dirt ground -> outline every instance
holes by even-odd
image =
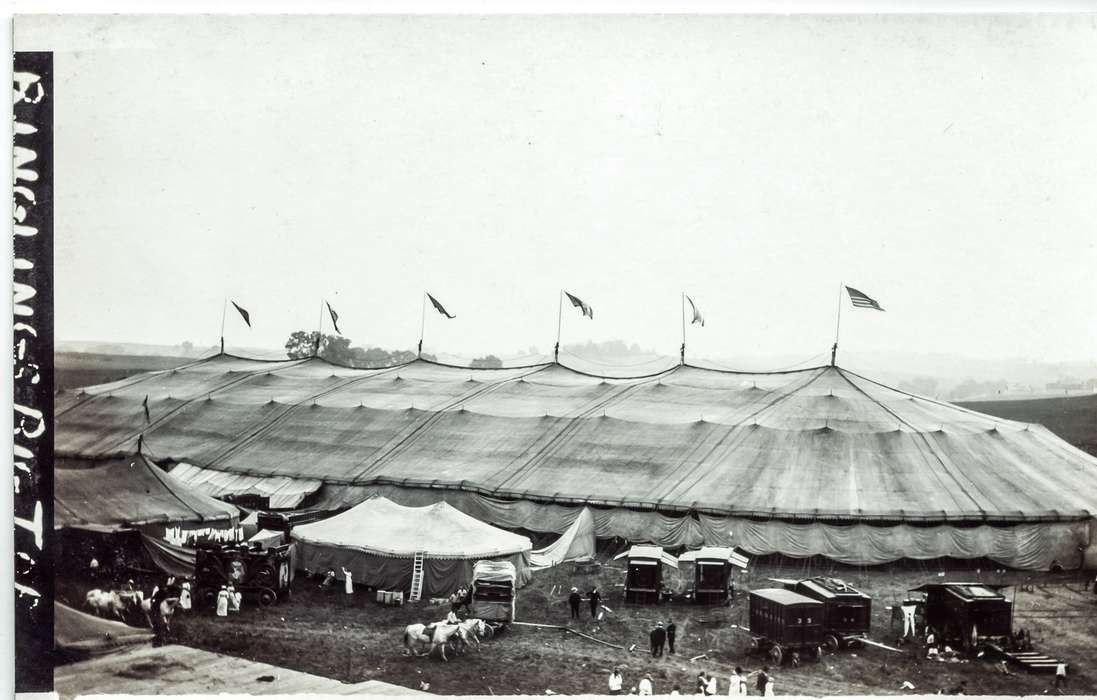
[[[685,695],[693,692],[697,672],[715,673],[720,679],[720,694],[727,693],[727,676],[736,665],[754,671],[769,661],[750,652],[750,637],[731,625],[747,623],[746,596],[741,594],[729,608],[681,604],[639,606],[622,604],[623,567],[612,561],[597,574],[577,574],[571,563],[541,572],[518,595],[517,620],[534,623],[569,624],[565,595],[573,584],[585,592],[597,583],[611,612],[600,622],[592,621],[587,605],[575,629],[626,649],[621,651],[560,630],[513,625],[481,648],[448,661],[402,654],[401,638],[404,625],[441,619],[447,609],[422,602],[394,608],[377,605],[362,590],[348,602],[343,592],[322,593],[314,581],[298,578],[290,601],[265,609],[247,606],[239,615],[218,619],[207,611],[176,615],[171,641],[351,682],[376,679],[414,688],[426,680],[432,692],[444,694],[569,694],[605,692],[608,672],[615,665],[622,667],[626,690],[650,673],[657,693],[668,693],[677,684]],[[950,580],[1018,584],[1005,593],[1016,596],[1015,627],[1028,628],[1037,649],[1070,662],[1069,694],[1097,694],[1097,673],[1090,667],[1097,654],[1097,595],[1083,587],[1086,573],[1038,574],[967,568],[943,571],[926,564],[870,568],[845,567],[826,562],[772,558],[755,562],[748,574],[737,577],[739,591],[772,586],[767,578],[830,575],[845,579],[873,597],[872,639],[892,645],[900,632],[886,607],[902,600],[908,588],[925,582]],[[771,669],[779,695],[925,694],[953,688],[965,680],[967,694],[1055,694],[1051,675],[1032,675],[1017,669],[1008,676],[987,660],[950,663],[926,660],[922,646],[908,646],[903,654],[871,647],[825,654],[820,661]],[[674,619],[678,629],[677,655],[654,660],[648,652],[647,633],[656,621]],[[60,597],[78,597],[79,585],[59,586]],[[913,691],[900,688],[905,680],[916,686]]]

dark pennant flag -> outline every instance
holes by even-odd
[[[147,394],[144,399],[142,404],[144,411],[146,422],[150,422],[150,415],[148,401],[149,403],[149,397]]]
[[[450,319],[455,318],[455,315],[450,315],[440,302],[436,299],[428,292],[427,296],[435,309],[442,315]]]
[[[700,324],[703,328],[705,324],[704,318],[694,303],[691,298],[686,295],[686,299],[689,303],[692,310],[693,317],[690,325],[697,323],[701,323]]]
[[[328,302],[325,302],[326,305],[332,320],[333,325],[336,332],[342,334],[338,326],[338,315],[333,309]]]
[[[240,306],[234,301],[231,301],[232,304],[239,313],[249,328],[251,327],[250,318],[249,312]]]
[[[593,319],[593,309],[587,304],[580,299],[565,291],[565,294],[573,305],[575,307],[581,309],[582,315]]]
[[[846,286],[846,289],[850,297],[853,306],[861,308],[869,308],[882,311],[885,311],[877,302],[859,290]]]

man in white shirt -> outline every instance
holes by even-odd
[[[705,694],[709,696],[715,696],[718,692],[718,682],[717,677],[714,675],[708,675],[705,690]]]
[[[622,690],[623,682],[623,678],[619,668],[614,668],[609,675],[608,683],[609,695],[620,695]]]
[[[645,676],[640,682],[638,695],[643,696],[649,696],[653,695],[653,685],[650,676]]]
[[[1056,667],[1055,688],[1058,689],[1067,685],[1067,666],[1065,662],[1059,661]]]

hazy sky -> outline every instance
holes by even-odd
[[[37,18],[18,21],[16,49],[56,50],[56,332],[58,339],[216,344],[225,295],[252,311],[253,330],[229,315],[228,345],[278,348],[293,329],[316,327],[321,296],[338,310],[343,331],[357,344],[412,348],[418,338],[422,290],[430,290],[458,316],[450,322],[429,311],[426,347],[456,353],[549,351],[555,337],[558,291],[564,287],[595,307],[593,322],[564,308],[564,342],[620,338],[672,354],[680,344],[680,292],[690,293],[708,322],[690,331],[691,355],[826,353],[833,339],[838,285],[843,281],[876,297],[888,312],[843,309],[842,347],[859,353],[952,352],[979,357],[1082,361],[1097,355],[1097,20],[1092,17],[619,17]]]

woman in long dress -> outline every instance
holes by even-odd
[[[216,615],[222,617],[226,617],[228,614],[230,595],[226,586],[223,586],[217,596],[216,605]]]

